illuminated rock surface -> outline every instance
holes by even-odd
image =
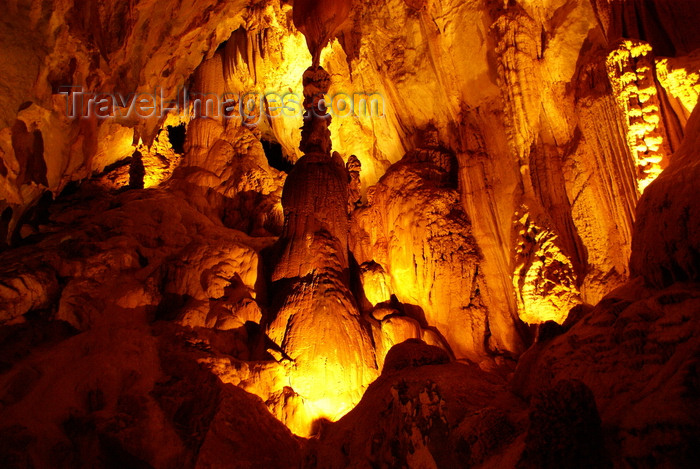
[[[460,203],[454,182],[456,169],[454,155],[437,147],[427,147],[410,153],[389,169],[376,186],[370,189],[367,206],[358,208],[353,215],[351,234],[351,250],[362,272],[363,288],[376,303],[388,302],[393,294],[405,306],[407,314],[425,328],[434,328],[444,336],[446,343],[457,358],[470,358],[478,361],[488,350],[497,351],[502,343],[505,350],[518,348],[510,336],[497,336],[500,331],[514,329],[514,318],[490,316],[479,294],[480,284],[483,280],[476,271],[481,257],[470,231],[470,223]],[[492,334],[490,323],[497,324],[493,344],[486,339]],[[382,331],[389,326],[382,321]],[[377,282],[382,293],[376,291]]]
[[[692,0],[519,0],[153,1],[8,0],[0,24],[0,467],[220,467],[249,468],[439,467],[693,467],[700,457],[697,369],[700,298],[700,110],[700,8]],[[235,96],[234,106],[249,98],[258,110],[214,112],[205,105],[160,117],[70,118],[65,113],[88,110],[87,100],[67,109],[65,92],[73,86],[104,93],[161,93],[172,104],[184,104],[183,85],[194,94]],[[325,95],[352,103],[358,115],[344,116],[338,99],[325,102],[333,118],[302,118]]]
[[[279,241],[279,259],[272,274],[273,306],[280,305],[268,327],[270,338],[281,347],[290,362],[288,374],[289,387],[303,400],[308,419],[303,425],[293,424],[289,425],[294,432],[305,436],[312,433],[314,422],[324,419],[335,420],[349,411],[359,400],[366,387],[377,375],[373,346],[365,323],[361,318],[349,288],[348,233],[348,199],[350,175],[338,153],[330,154],[329,117],[318,106],[318,100],[328,91],[329,75],[323,69],[312,66],[304,74],[304,108],[309,111],[305,118],[300,148],[306,153],[296,162],[286,181],[282,196],[285,222]]]

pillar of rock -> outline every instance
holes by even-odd
[[[348,263],[348,210],[349,174],[340,156],[331,152],[329,125],[330,119],[322,100],[330,85],[329,74],[319,66],[312,66],[303,74],[305,115],[300,148],[305,154],[295,165],[284,186],[282,199],[285,221],[279,244],[281,254],[273,274],[277,313],[269,325],[268,334],[291,359],[288,372],[290,387],[303,399],[306,417],[291,430],[299,434],[310,434],[313,430],[314,421],[321,419],[335,420],[349,411],[360,399],[367,385],[376,378],[377,372],[373,346],[349,288]]]
[[[348,269],[347,249],[348,215],[347,211],[348,187],[348,173],[342,160],[337,153],[331,156],[331,144],[329,126],[331,120],[322,100],[330,85],[330,77],[322,67],[311,67],[304,72],[304,104],[305,112],[300,147],[305,154],[296,164],[284,186],[282,200],[285,217],[284,231],[281,238],[282,256],[273,275],[273,281],[305,277],[324,265],[334,268],[342,274]],[[329,252],[318,249],[317,241],[332,247],[333,257],[328,257]],[[303,242],[295,242],[313,234],[325,237],[325,241],[308,238]]]

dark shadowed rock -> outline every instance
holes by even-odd
[[[387,354],[384,363],[382,373],[389,373],[409,367],[419,367],[427,365],[445,364],[450,362],[450,357],[444,350],[438,347],[427,344],[419,339],[409,339],[392,347]]]
[[[600,419],[593,394],[589,388],[580,381],[568,380],[557,383],[554,387],[535,396],[531,402],[530,421],[527,435],[525,439],[526,448],[518,465],[518,469],[533,468],[547,469],[552,468],[599,468],[612,467],[606,457]]]

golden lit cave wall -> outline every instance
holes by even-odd
[[[488,11],[481,4],[450,1],[417,9],[396,0],[383,3],[358,2],[351,14],[354,33],[345,32],[324,51],[323,65],[334,73],[333,90],[377,90],[387,97],[387,116],[384,120],[336,119],[331,126],[334,147],[346,156],[356,154],[363,163],[362,185],[365,190],[413,145],[413,131],[433,121],[443,134],[442,141],[458,151],[462,169],[463,199],[486,257],[484,264],[494,307],[513,312],[519,309],[514,295],[501,293],[512,283],[514,250],[509,244],[513,215],[521,204],[508,202],[509,194],[518,189],[521,177],[507,158],[509,150],[525,156],[535,136],[561,148],[571,141],[572,129],[590,124],[576,121],[564,86],[572,81],[581,46],[588,37],[594,43],[602,40],[593,33],[602,9],[594,11],[587,2],[556,1],[545,6],[535,2],[521,2],[516,8]],[[214,8],[204,23],[180,21],[193,13],[183,8],[168,10],[174,29],[196,28],[198,34],[163,34],[161,23],[149,24],[150,16],[162,14],[153,4],[134,13],[134,26],[123,31],[101,30],[103,53],[110,57],[110,69],[101,70],[102,86],[122,90],[133,84],[149,90],[155,83],[171,91],[201,58],[200,51],[213,56],[217,45],[227,38],[240,59],[232,53],[222,65],[225,71],[232,60],[239,66],[229,80],[239,73],[240,86],[276,89],[283,85],[298,90],[300,72],[309,57],[303,38],[290,24],[288,7],[274,2],[247,13],[241,4],[233,2]],[[45,116],[22,118],[35,124],[53,144],[47,152],[49,189],[59,191],[71,178],[101,168],[128,154],[129,131],[117,124],[81,124],[75,145],[69,141],[77,132],[59,118],[65,104],[44,85],[32,100]],[[41,78],[62,79],[63,65],[71,55],[78,59],[72,81],[81,82],[90,74],[89,47],[76,39],[71,30],[61,30],[50,54],[37,54]],[[582,202],[578,181],[566,189],[578,231],[596,231],[606,234],[581,236],[587,252],[606,251],[615,259],[618,245],[625,245],[623,233],[615,243],[608,243],[609,230],[588,230],[600,222],[575,204]],[[611,264],[597,254],[587,261],[595,275],[586,275],[580,289],[585,301],[592,302],[608,289],[601,279],[613,272]],[[273,121],[271,131],[292,158],[297,154],[299,122]],[[7,182],[6,199],[19,207],[37,197],[44,188],[28,185],[20,190]],[[37,11],[27,17],[39,45],[42,33],[56,26],[45,21],[46,16]],[[688,68],[686,82],[671,91],[679,96],[688,91],[682,108],[689,108],[695,88],[693,70]],[[17,168],[13,161],[8,128],[1,133],[9,171],[1,180],[10,181]],[[149,23],[145,46],[136,51],[134,40],[116,41],[111,36],[118,33],[129,37]],[[570,244],[569,234],[533,212],[538,223],[558,233],[559,243]],[[482,196],[480,177],[493,182],[498,174],[500,184]],[[116,83],[109,70],[129,69],[125,82]],[[480,142],[473,143],[464,123],[476,124]],[[107,24],[113,5],[108,1],[99,18]],[[504,132],[516,148],[505,149],[501,141]],[[489,155],[484,164],[472,160],[473,153]],[[658,135],[649,135],[647,148],[654,148]],[[616,223],[624,233],[627,221],[618,216]],[[162,123],[147,123],[151,134]],[[623,269],[616,267],[613,277],[624,277]],[[496,65],[488,56],[498,50]],[[502,89],[511,95],[499,102]],[[679,76],[682,62],[671,76]],[[537,200],[528,209],[536,213]],[[468,193],[481,200],[466,200]],[[68,13],[57,8],[57,17]],[[508,64],[500,73],[498,63]],[[245,50],[240,46],[245,34]],[[571,258],[571,248],[563,251]]]
[[[465,98],[457,96],[452,97],[437,88],[437,93],[425,89],[436,85],[461,91],[463,97],[467,92],[462,84],[444,83],[444,78],[435,79],[434,71],[428,70],[418,64],[420,60],[418,51],[411,58],[416,65],[410,68],[406,58],[397,64],[388,76],[361,60],[351,61],[352,66],[348,66],[348,58],[339,41],[334,41],[322,54],[322,64],[333,72],[333,92],[339,90],[367,90],[358,86],[372,84],[387,97],[395,97],[395,101],[387,99],[387,118],[376,121],[364,122],[353,119],[335,119],[330,127],[334,148],[341,151],[345,158],[351,153],[358,155],[362,164],[361,180],[364,188],[373,184],[389,163],[401,157],[402,153],[396,153],[396,149],[406,148],[416,144],[411,139],[401,138],[395,129],[403,129],[407,123],[412,126],[421,126],[420,121],[427,123],[445,114],[437,111],[439,106],[451,109]],[[282,119],[273,121],[271,126],[276,138],[291,155],[297,154],[287,149],[295,147],[299,122]],[[430,36],[430,48],[421,52],[435,55],[449,70],[455,65],[453,60],[448,64],[439,49],[442,45],[450,49],[456,47],[450,42],[458,39],[451,36],[445,45],[442,38]],[[408,44],[422,43],[422,29],[418,26],[428,19],[421,17],[419,23],[409,22],[408,31],[416,35],[412,37],[396,26],[391,25],[392,31]],[[489,83],[487,75],[474,75],[474,66],[467,67],[465,62],[465,70],[469,69],[470,80],[475,83],[480,79],[482,85],[471,89],[488,90],[484,98],[476,97],[477,101],[498,93],[498,88]],[[279,50],[283,51],[280,55],[287,57],[298,57],[299,42],[290,50],[291,44],[268,42],[271,52],[265,52],[266,57],[271,57]],[[506,298],[505,304],[494,297],[493,302],[494,309],[502,309],[501,313],[494,317],[506,317],[517,309],[515,301]],[[494,337],[501,347],[513,342],[513,338],[500,337],[501,333],[507,336],[508,325],[497,319],[492,323],[502,331]],[[374,39],[369,39],[366,44],[360,44],[360,54],[386,54],[386,45],[382,44],[383,52],[378,52]],[[261,61],[257,61],[255,67],[259,90],[267,89],[265,74],[259,74]],[[381,21],[390,21],[394,16],[404,14],[394,10],[388,15],[380,9],[377,13]],[[397,122],[399,111],[404,117],[411,115],[414,122]],[[512,272],[507,267],[498,275],[505,276],[509,285]],[[251,31],[247,40],[252,44],[260,43]],[[392,148],[393,155],[386,152],[377,153],[377,148]],[[510,264],[511,253],[504,252],[504,264]],[[435,94],[444,96],[447,101],[434,100]],[[296,83],[299,75],[294,71],[289,71]],[[485,44],[475,45],[475,49],[485,51]],[[358,77],[358,83],[348,82],[348,77]],[[275,83],[279,77],[273,73],[270,82]],[[237,81],[249,83],[256,80],[245,78]],[[502,244],[493,247],[502,251],[506,246]],[[471,15],[482,15],[482,13],[471,10]],[[392,59],[395,54],[404,52],[391,50]],[[510,229],[509,220],[502,230]],[[458,81],[455,73],[450,80]],[[444,124],[445,129],[450,127],[449,121]],[[393,79],[400,78],[399,83],[393,83]],[[267,34],[274,40],[275,34]],[[484,201],[492,205],[494,200]],[[402,106],[400,111],[394,106]],[[475,96],[468,99],[474,101]],[[497,296],[504,296],[499,292]]]
[[[645,106],[641,107],[643,133],[628,133],[633,123],[626,114],[631,102],[626,84],[608,76],[608,48],[595,33],[596,18],[587,2],[523,2],[512,10],[488,11],[480,4],[448,1],[416,10],[401,1],[358,2],[352,21],[356,34],[344,34],[323,51],[322,63],[333,75],[333,90],[378,90],[388,98],[385,120],[335,119],[331,128],[334,148],[346,159],[355,153],[362,162],[361,182],[365,190],[382,176],[388,167],[417,145],[415,132],[431,123],[439,130],[439,141],[456,153],[460,183],[459,198],[472,225],[472,234],[484,258],[479,264],[485,283],[481,289],[491,328],[490,348],[497,351],[519,351],[520,344],[511,324],[516,313],[529,322],[565,318],[561,311],[580,301],[593,303],[625,279],[632,215],[637,195],[638,142],[654,143],[658,127],[646,134]],[[195,45],[169,42],[153,46],[161,32],[149,29],[145,54],[151,54],[154,61],[145,63],[138,51],[111,51],[129,58],[130,84],[175,83],[190,72],[180,62],[196,66],[203,51],[212,58],[199,71],[206,86],[236,89],[252,86],[276,91],[282,85],[299,91],[301,73],[310,60],[301,36],[287,21],[287,13],[276,1],[244,19],[229,11],[214,10],[211,22],[200,24],[187,37],[205,38]],[[80,144],[60,135],[75,135],[59,117],[64,102],[52,102],[45,89],[43,99],[19,113],[22,120],[33,123],[56,144],[50,156],[49,186],[57,192],[70,178],[102,167],[109,158],[120,158],[128,152],[133,133],[105,123],[92,130],[80,128]],[[249,375],[226,378],[269,398],[275,413],[290,422],[303,413],[303,398],[283,391],[286,373],[278,364],[269,368],[244,370]],[[687,110],[697,92],[697,69],[670,59],[663,83]],[[189,130],[204,160],[218,140],[235,141],[250,139],[249,134],[194,122]],[[10,183],[17,169],[7,127],[0,135],[10,172],[1,179],[17,206],[43,192],[43,187],[26,185],[18,189]],[[285,149],[292,160],[298,157],[299,121],[275,120],[267,130]],[[70,54],[87,55],[78,42],[61,30],[58,43],[70,46],[46,60],[51,71]],[[629,62],[614,60],[613,71],[628,67],[644,91],[650,77],[631,54]],[[371,297],[382,298],[391,281],[376,272],[366,276]],[[283,176],[264,174],[262,190],[271,194],[278,190]],[[587,38],[607,50],[600,58],[581,50]],[[91,144],[100,145],[100,157],[86,162]],[[80,59],[78,80],[86,77],[88,60]],[[231,41],[224,52],[213,52],[226,37]],[[548,193],[545,187],[565,188],[565,193]],[[188,28],[187,21],[174,21],[178,28]],[[160,15],[160,7],[149,7],[152,15]],[[158,129],[161,123],[148,123],[149,128]],[[550,166],[558,158],[564,166]]]
[[[447,2],[416,10],[400,1],[381,3],[359,2],[351,14],[355,34],[344,33],[323,52],[322,64],[333,73],[333,91],[377,90],[387,98],[386,119],[334,119],[331,129],[334,146],[345,157],[355,153],[362,163],[361,183],[364,189],[375,183],[388,166],[415,145],[413,131],[432,121],[441,130],[443,143],[456,149],[461,163],[463,200],[485,255],[484,265],[492,309],[502,309],[507,315],[521,310],[514,295],[506,292],[517,269],[514,259],[515,251],[510,242],[515,210],[521,210],[520,200],[512,203],[508,199],[517,198],[533,139],[542,139],[545,145],[563,146],[572,141],[576,124],[564,85],[573,79],[580,47],[596,24],[595,17],[587,2],[572,4],[569,12],[552,23],[554,8],[568,2],[557,2],[547,7],[528,2],[502,12],[488,12],[477,3]],[[300,73],[310,57],[301,36],[288,21],[289,7],[272,3],[216,26],[216,40],[228,39],[227,51],[207,53],[220,55],[225,84],[230,91],[252,87],[259,90],[300,89]],[[575,181],[564,196],[576,202],[569,211],[578,213],[573,222],[579,232],[589,230],[582,240],[587,252],[602,251],[616,258],[617,245],[626,245],[624,233],[614,244],[606,240],[609,230],[592,230],[599,216],[575,206],[588,198],[579,196],[578,191],[592,192]],[[586,275],[581,286],[584,301],[592,302],[609,289],[601,279],[614,270],[601,254],[587,260],[596,275]],[[298,156],[299,120],[275,119],[264,132],[270,132],[292,159]],[[559,250],[572,259],[571,236],[565,222],[542,219],[537,206],[543,202],[529,199],[524,205],[537,223],[559,235]],[[125,132],[117,125],[102,124],[96,140],[102,156],[93,158],[92,166],[126,152],[110,152],[107,136]],[[81,164],[77,157],[70,164],[49,173],[64,174]],[[509,163],[512,150],[525,158],[518,166]],[[154,82],[157,67],[150,62],[144,73]],[[166,63],[168,70],[181,63],[171,64],[155,53],[154,63]],[[624,269],[616,265],[613,277],[624,278]],[[499,52],[495,66],[489,55],[493,48]],[[477,136],[474,140],[465,122],[476,127]],[[624,228],[628,221],[618,217],[613,224]],[[474,155],[485,155],[489,161],[474,161]],[[481,191],[482,177],[492,189]],[[509,135],[509,147],[503,145],[502,134]],[[58,154],[49,161],[65,160]],[[172,74],[164,80],[175,83]],[[499,112],[505,102],[505,114]]]

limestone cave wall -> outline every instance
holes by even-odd
[[[0,466],[17,467],[685,467],[697,460],[697,309],[700,268],[698,170],[700,70],[700,7],[692,0],[255,0],[130,1],[6,0],[0,32]],[[80,90],[131,97],[153,92],[181,111],[147,117],[126,113],[128,102],[112,102],[96,114]],[[188,95],[234,97],[233,104],[252,103],[251,112],[235,118],[186,101]],[[345,96],[346,108],[321,104],[323,97]]]

